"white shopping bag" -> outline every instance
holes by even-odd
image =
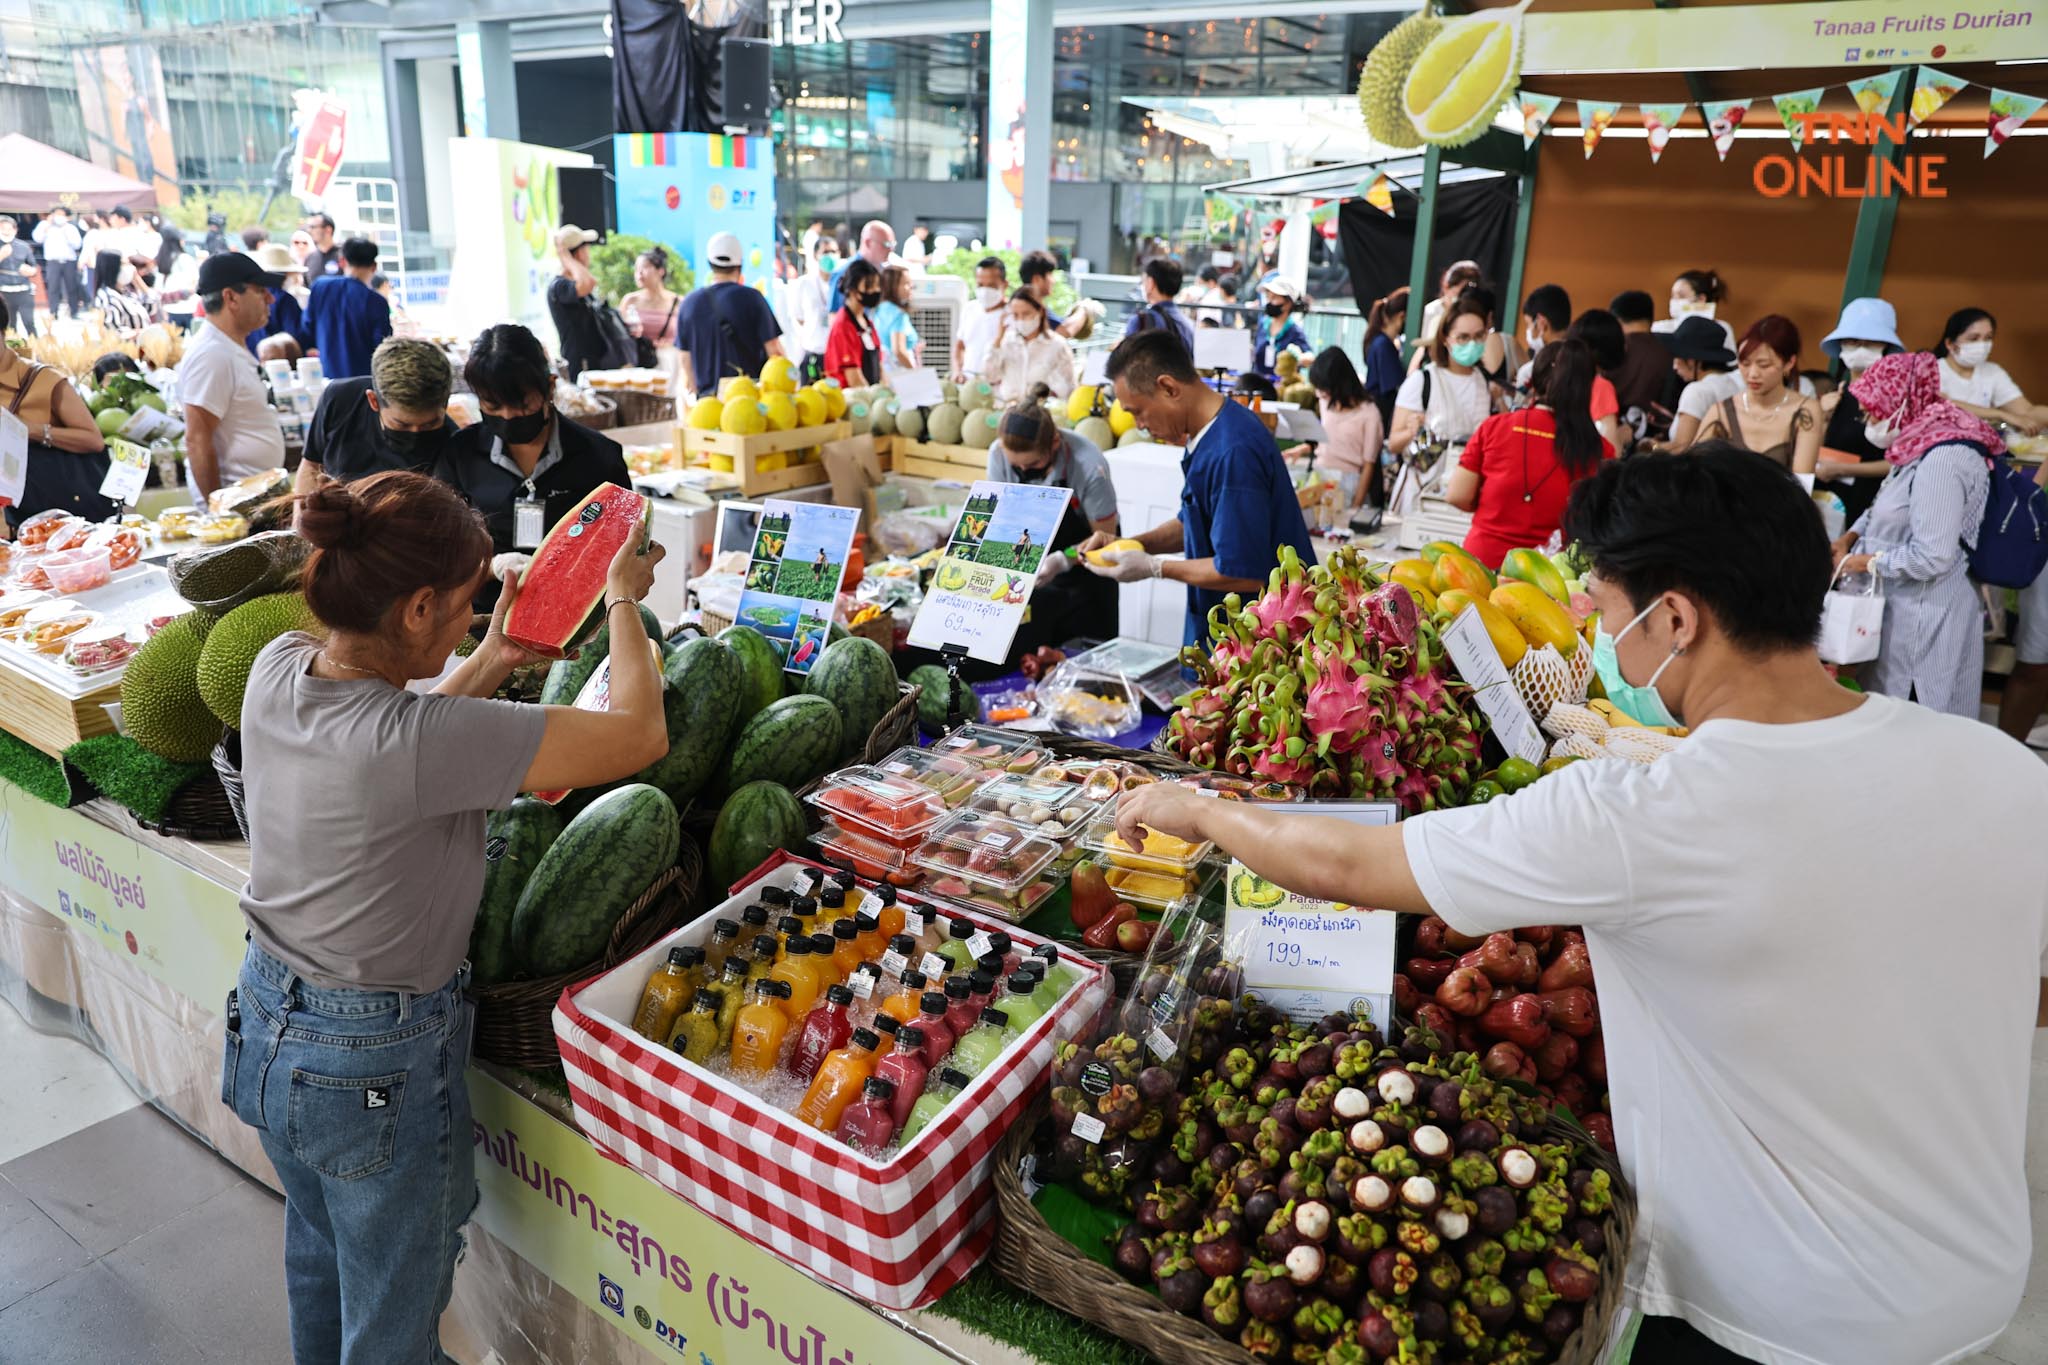
[[[1825,599],[1818,644],[1821,660],[1835,664],[1854,664],[1874,659],[1879,652],[1883,622],[1884,598],[1878,590],[1875,576],[1866,573],[1852,575],[1832,586]]]

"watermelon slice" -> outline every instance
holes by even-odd
[[[504,627],[509,640],[548,658],[562,658],[603,596],[610,564],[623,544],[644,531],[651,517],[651,503],[644,495],[604,482],[560,518],[534,553]]]

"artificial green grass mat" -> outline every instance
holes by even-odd
[[[929,1310],[959,1322],[995,1340],[1005,1342],[1048,1365],[1143,1365],[1150,1357],[1130,1345],[1010,1285],[988,1266],[983,1264]]]
[[[70,790],[59,761],[10,733],[0,731],[0,776],[37,798],[61,808],[69,806]]]
[[[141,818],[153,822],[161,821],[176,790],[210,770],[209,763],[176,763],[156,755],[126,736],[110,734],[85,739],[65,750],[64,760],[82,773],[95,789]]]

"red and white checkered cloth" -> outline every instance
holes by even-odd
[[[750,898],[736,897],[612,971],[566,989],[552,1015],[577,1118],[591,1140],[783,1259],[854,1295],[892,1309],[916,1308],[936,1300],[978,1262],[992,1236],[994,1209],[987,1164],[1004,1134],[1023,1116],[1050,1063],[1055,1043],[1081,1031],[1107,1003],[1112,989],[1107,972],[1079,955],[1063,958],[1082,981],[886,1165],[869,1159],[637,1034],[627,1023],[647,976],[673,945],[707,940],[713,920]],[[787,885],[804,872],[816,877],[828,869],[782,853],[740,885]],[[1012,926],[1004,927],[1023,949],[1040,941]]]

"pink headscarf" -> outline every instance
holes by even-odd
[[[1964,442],[1982,446],[1991,457],[2005,454],[2006,446],[1993,427],[1942,397],[1937,357],[1927,352],[1900,352],[1881,358],[1848,386],[1871,421],[1891,420],[1898,433],[1883,455],[1894,466],[1908,465],[1928,450],[1945,443]]]

